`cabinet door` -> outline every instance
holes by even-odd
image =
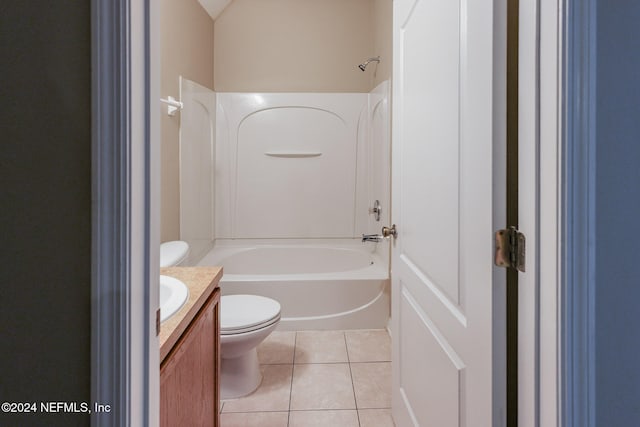
[[[219,299],[219,292],[217,289],[213,296],[209,299],[180,339],[161,367],[160,376],[160,418],[161,426],[171,427],[180,426],[218,426],[218,373],[219,365],[217,361],[219,356],[218,347],[218,322],[217,303]]]

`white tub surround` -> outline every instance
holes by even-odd
[[[360,152],[366,145],[367,129],[368,93],[219,93],[217,114],[216,187],[216,237],[221,238],[346,238],[357,236],[357,230],[362,229],[367,217],[365,158]]]
[[[190,254],[184,265],[192,265],[211,249],[215,237],[215,204],[215,158],[216,96],[214,91],[180,76],[180,97],[184,106],[180,115],[180,239],[188,243],[190,247]]]
[[[384,82],[369,93],[216,93],[182,77],[180,97],[184,105],[181,115],[180,146],[180,239],[189,243],[192,250],[187,265],[193,265],[210,249],[216,238],[297,238],[357,238],[364,234],[378,234],[383,225],[389,225],[389,162],[390,140],[389,135],[388,82]],[[378,199],[382,208],[381,220],[376,222],[370,210]]]

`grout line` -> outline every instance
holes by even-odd
[[[346,334],[343,330],[343,335],[345,343],[346,350],[350,376],[351,380],[355,406],[356,414],[358,422],[358,426],[361,427],[360,419],[359,417],[358,404],[357,399],[355,391],[355,386],[353,378],[353,374],[352,372],[348,346],[346,336]]]
[[[261,366],[278,366],[287,365],[291,365],[294,363],[288,362],[278,362],[274,363],[260,363]]]
[[[266,409],[262,410],[249,410],[233,411],[225,412],[225,414],[231,414],[254,413],[274,413],[297,412],[328,412],[345,411],[372,410],[385,410],[392,409],[389,407],[368,407],[366,408],[355,409],[353,408],[324,408],[302,409],[293,409],[289,411],[285,410],[270,410]]]
[[[288,409],[287,418],[287,427],[289,426],[290,420],[291,411],[292,391],[293,393],[292,387],[295,370],[295,358],[297,342],[297,332],[295,332],[294,337],[294,349],[292,365],[292,371],[290,387],[289,405]]]
[[[243,410],[241,411],[231,411],[223,413],[225,414],[231,414],[260,413],[288,413],[288,411],[286,410]]]
[[[348,411],[357,411],[357,409],[349,408],[327,408],[321,409],[315,408],[317,409],[304,409],[292,410],[289,412],[322,412],[327,411],[325,412]],[[365,408],[368,409],[390,409],[388,408]]]
[[[346,361],[326,362],[313,362],[297,363],[296,365],[300,366],[301,365],[329,365],[346,364],[350,363],[348,360]],[[367,363],[385,363],[383,362],[364,362]],[[362,362],[358,362],[356,363],[360,363]]]

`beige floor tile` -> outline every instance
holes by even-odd
[[[395,427],[392,417],[390,409],[364,409],[358,411],[360,423],[360,427]]]
[[[357,411],[353,410],[325,410],[321,411],[292,411],[290,414],[289,423],[289,427],[359,427]]]
[[[291,398],[291,410],[336,409],[356,409],[351,377],[348,364],[302,364],[294,366],[294,371]]]
[[[221,415],[220,420],[221,427],[287,427],[288,423],[288,412],[254,412],[250,413],[226,413]]]
[[[295,354],[295,363],[337,363],[348,362],[344,333],[341,331],[301,331],[297,332]]]
[[[225,401],[223,409],[223,413],[234,412],[277,411],[288,411],[291,387],[292,369],[293,365],[262,365],[261,368],[263,375],[263,379],[261,384],[256,391],[249,395],[244,397]]]
[[[353,331],[345,331],[348,353],[350,362],[376,362],[391,361],[391,340],[387,330],[355,330]]]
[[[357,404],[359,409],[372,408],[391,408],[391,362],[382,362],[380,363],[351,363],[351,369]]]
[[[268,336],[257,348],[258,357],[260,364],[293,364],[293,359],[295,346],[296,332],[284,331],[275,331]]]

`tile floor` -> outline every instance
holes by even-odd
[[[263,382],[255,392],[246,397],[222,402],[221,425],[227,427],[394,427],[390,412],[391,402],[391,356],[390,339],[386,330],[352,330],[348,331],[320,331],[274,332],[257,349],[263,375]]]

